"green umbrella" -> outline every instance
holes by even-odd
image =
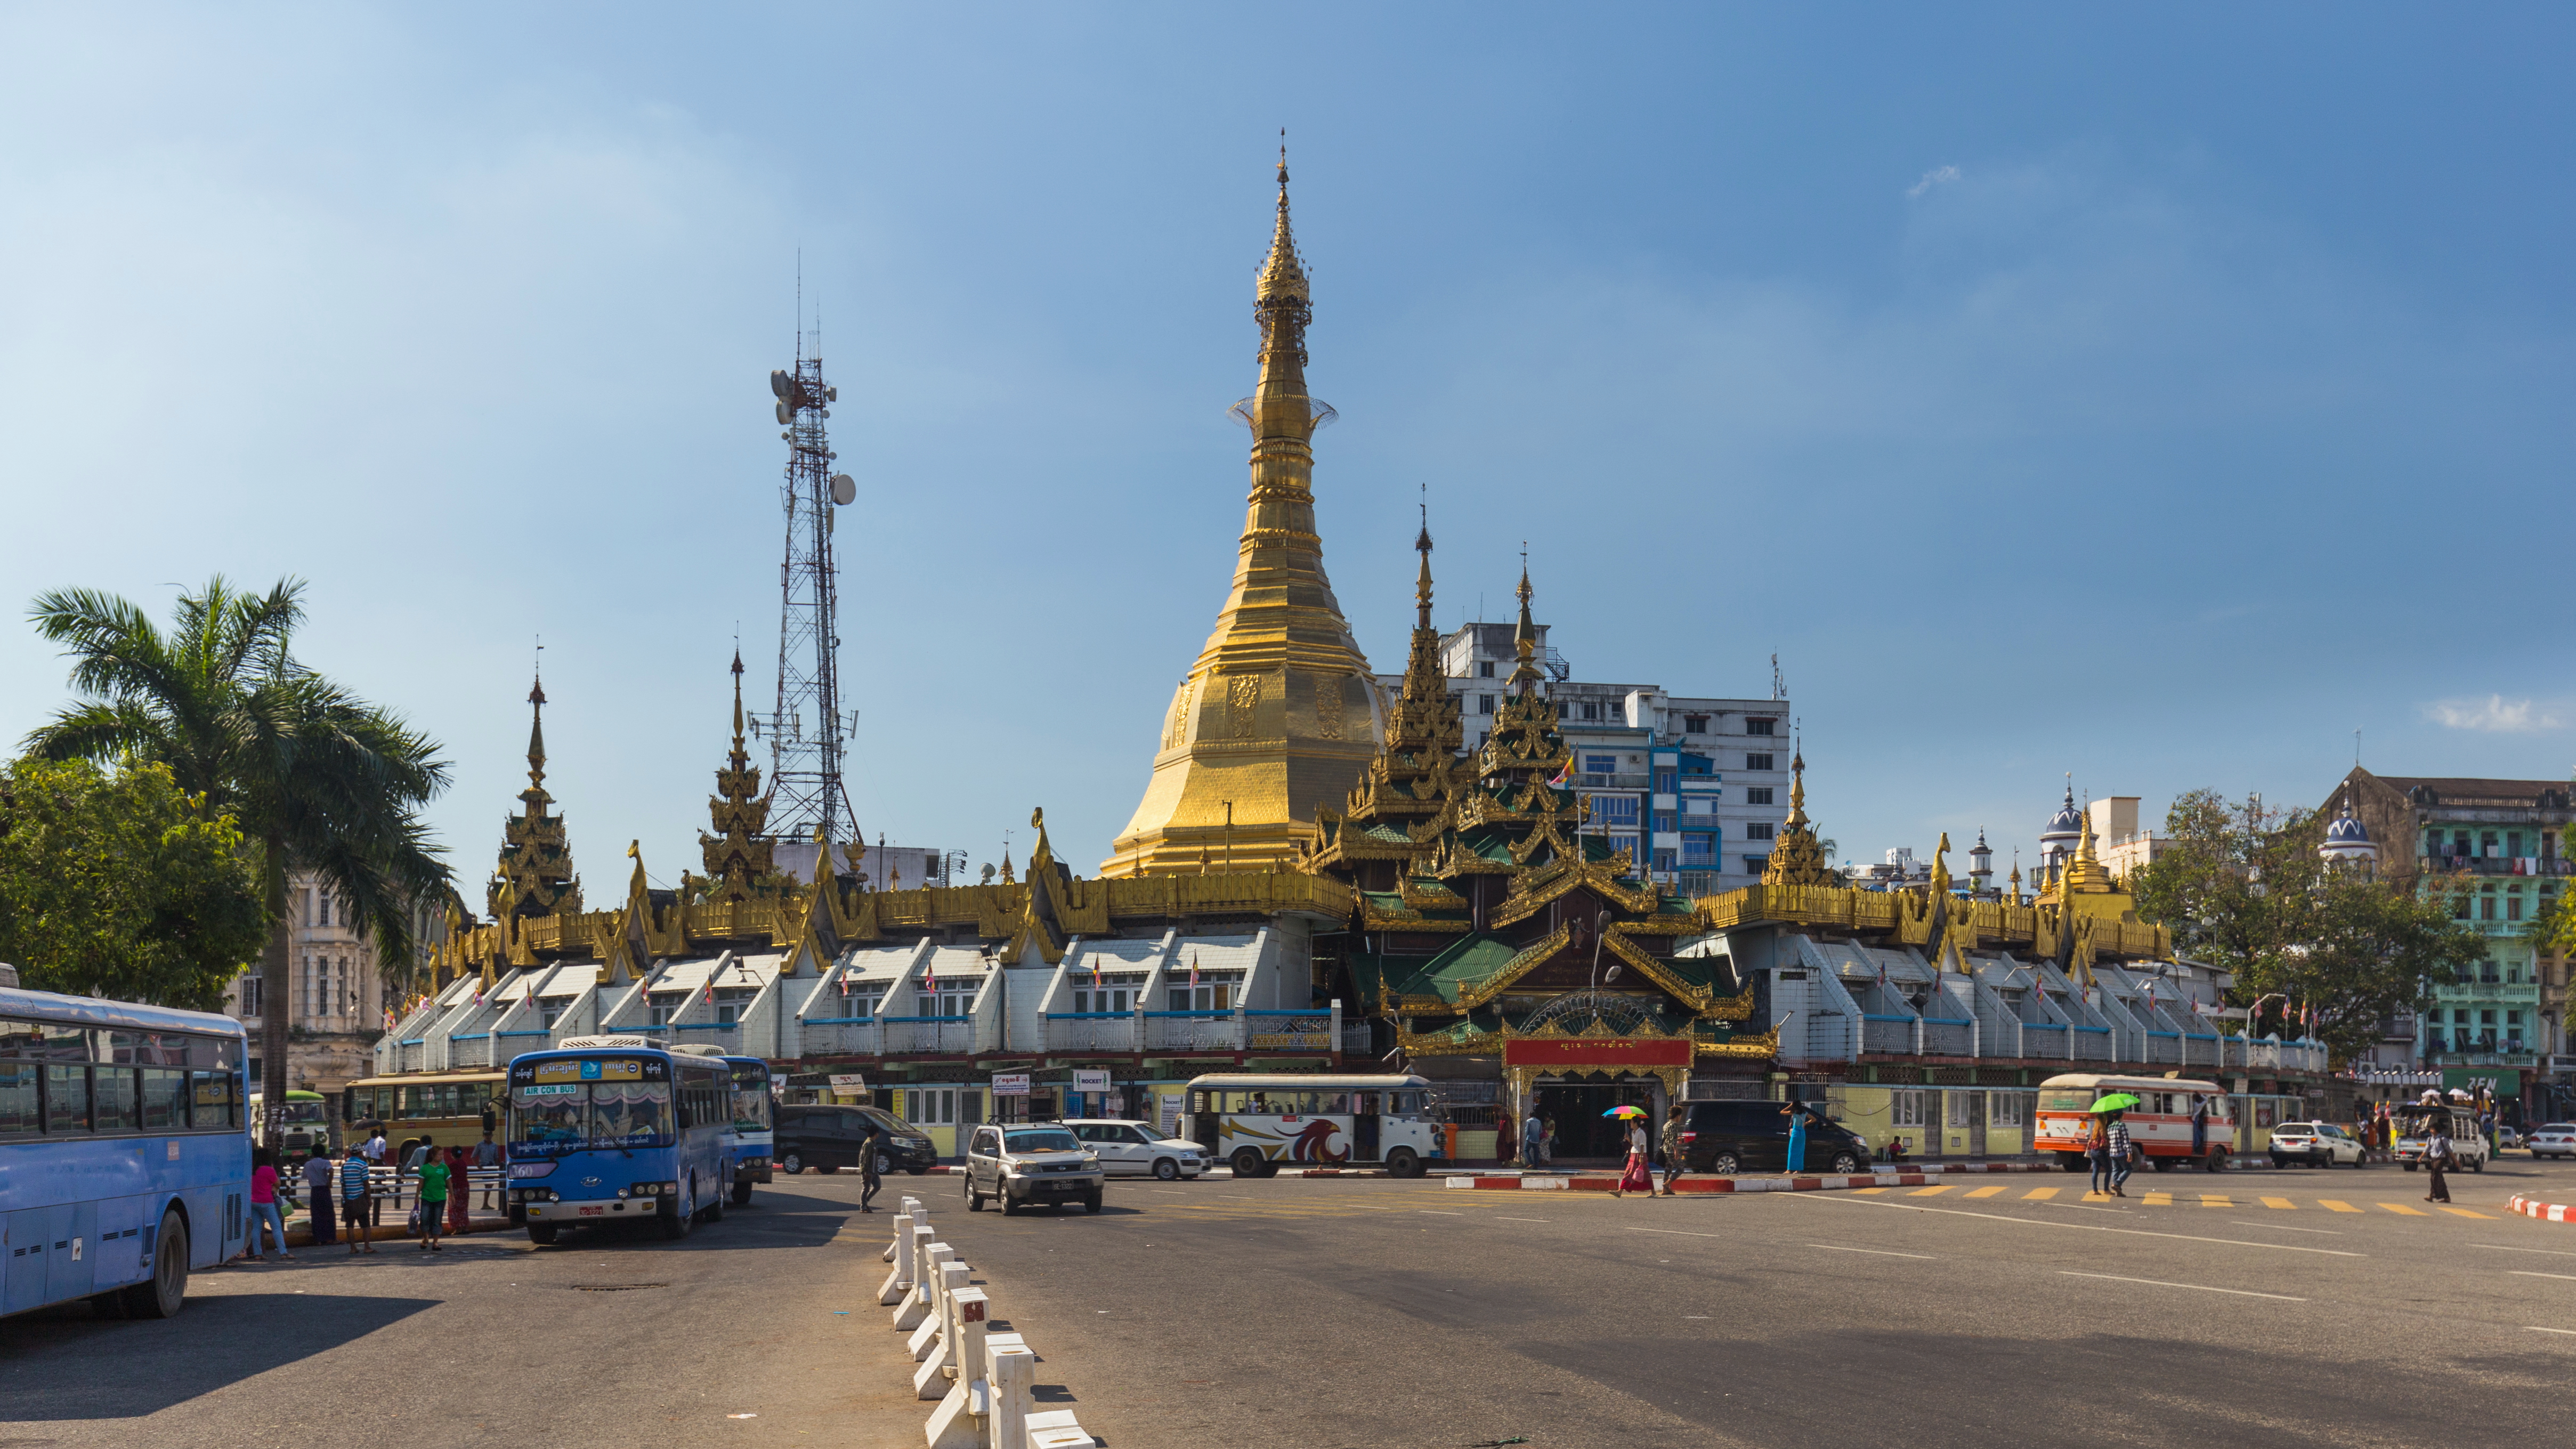
[[[2130,1109],[2140,1105],[2140,1098],[2132,1094],[2124,1093],[2115,1093],[2100,1098],[2087,1110],[2092,1113],[2098,1113]]]

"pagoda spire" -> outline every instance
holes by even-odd
[[[544,783],[546,756],[542,731],[542,710],[547,701],[538,676],[528,697],[533,713],[528,751],[529,785],[519,793],[522,812],[505,820],[505,838],[498,857],[498,869],[487,893],[491,914],[541,915],[580,909],[578,879],[573,873],[564,821],[549,810],[553,800]]]
[[[1340,609],[1323,566],[1312,490],[1313,436],[1335,413],[1308,392],[1306,332],[1312,317],[1310,277],[1294,240],[1284,145],[1278,167],[1273,240],[1256,278],[1254,317],[1259,333],[1257,390],[1231,410],[1251,430],[1250,490],[1229,593],[1205,646],[1171,699],[1147,790],[1100,872],[1105,876],[1188,872],[1203,845],[1228,844],[1237,869],[1293,859],[1311,837],[1318,810],[1339,801],[1367,769],[1381,739],[1380,702],[1370,667]]]
[[[1509,682],[1513,693],[1525,694],[1542,681],[1535,661],[1537,637],[1531,609],[1533,592],[1528,573],[1527,552],[1524,545],[1520,580],[1515,593],[1519,602],[1514,641],[1517,663]]]
[[[743,667],[737,650],[731,665],[734,693],[731,746],[726,765],[716,771],[717,794],[709,798],[709,811],[717,835],[700,834],[704,866],[708,874],[708,898],[712,901],[740,901],[750,899],[773,869],[773,843],[763,836],[770,802],[761,793],[762,771],[750,763],[745,740],[745,717],[741,695]]]
[[[1822,848],[1804,808],[1802,748],[1793,748],[1793,780],[1789,812],[1766,863],[1761,882],[1766,885],[1830,885],[1839,883],[1824,858]]]

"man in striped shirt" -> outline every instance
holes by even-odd
[[[2110,1170],[2110,1192],[2115,1196],[2125,1197],[2123,1186],[2132,1166],[2132,1148],[2130,1136],[2121,1113],[2110,1113],[2106,1132]]]
[[[341,1195],[342,1221],[349,1229],[350,1254],[377,1252],[371,1242],[369,1163],[360,1144],[352,1144],[341,1167]]]

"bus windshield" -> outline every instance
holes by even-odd
[[[764,1063],[730,1062],[733,1127],[739,1131],[768,1131],[772,1124],[769,1071]]]
[[[512,1157],[542,1158],[592,1148],[669,1147],[676,1138],[669,1064],[658,1058],[618,1058],[614,1059],[563,1059],[515,1063],[510,1071],[508,1139]]]

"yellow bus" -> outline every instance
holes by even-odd
[[[481,1141],[487,1104],[497,1114],[503,1107],[505,1072],[501,1071],[446,1072],[367,1078],[348,1085],[343,1097],[343,1120],[353,1134],[369,1123],[381,1123],[390,1146],[398,1147],[404,1139],[426,1137],[437,1147],[471,1146]]]

